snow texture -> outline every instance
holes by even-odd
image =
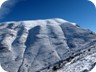
[[[55,19],[38,20],[28,21],[20,21],[4,22],[0,23],[0,63],[3,69],[4,70],[8,72],[87,72],[91,71],[94,67],[96,63],[96,34],[88,29],[84,29],[80,28],[77,24],[69,22],[65,20],[57,18],[53,18]]]

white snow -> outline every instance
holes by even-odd
[[[8,72],[4,70],[1,66],[0,64],[0,72]]]
[[[96,72],[96,66],[90,71],[91,72]]]

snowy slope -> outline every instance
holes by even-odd
[[[41,20],[27,21],[21,21],[15,22],[17,21],[10,22],[6,22],[0,23],[0,61],[1,65],[4,69],[5,70],[9,72],[55,72],[53,71],[58,72],[84,72],[84,70],[88,70],[89,71],[93,68],[96,61],[96,39],[96,34],[89,30],[80,28],[77,24],[66,21],[62,19],[56,18],[52,19]]]

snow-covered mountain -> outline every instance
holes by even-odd
[[[56,18],[52,19],[41,20],[25,21],[20,21],[4,22],[0,23],[0,63],[4,70],[8,72],[88,72],[95,66],[96,62],[96,34],[88,29],[83,29],[79,26],[77,24],[66,21],[62,19]]]

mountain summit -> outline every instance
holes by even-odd
[[[69,22],[65,20],[57,18],[53,18],[55,19],[38,20],[28,21],[20,21],[4,22],[0,23],[0,63],[4,70],[8,71],[9,72],[87,72],[89,71],[95,66],[96,62],[96,34],[88,29],[82,29],[81,27],[74,23]]]

